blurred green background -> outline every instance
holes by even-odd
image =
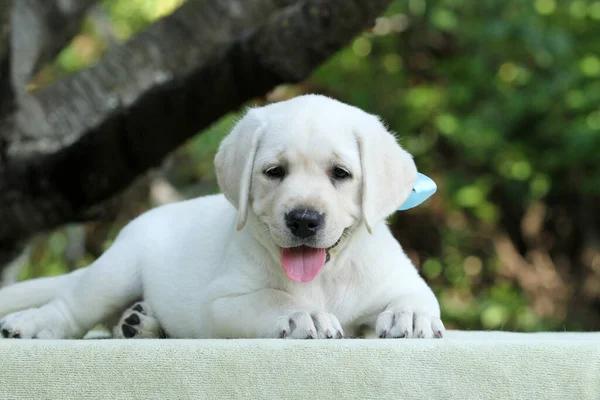
[[[464,329],[559,330],[600,330],[600,246],[597,209],[600,186],[600,1],[584,0],[394,0],[386,14],[377,20],[375,27],[354,40],[301,84],[280,87],[258,102],[281,100],[306,92],[321,92],[382,116],[416,160],[420,170],[437,180],[439,193],[418,208],[393,216],[392,230],[439,297],[447,327]],[[59,274],[89,263],[108,245],[120,227],[137,214],[161,202],[155,193],[173,193],[183,198],[217,191],[211,160],[222,137],[227,133],[236,114],[232,113],[188,142],[167,160],[161,170],[141,179],[126,192],[120,212],[100,222],[70,226],[36,239],[30,262],[20,278]],[[82,30],[54,64],[41,72],[31,87],[38,87],[95,62],[112,46],[123,41],[181,4],[182,0],[106,0],[90,15]],[[78,240],[84,250],[73,251]]]

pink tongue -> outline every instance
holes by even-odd
[[[320,249],[303,246],[300,247],[288,248],[283,249],[281,257],[283,267],[288,277],[292,280],[298,282],[308,282],[312,281],[323,267],[326,260],[326,253],[325,249]]]

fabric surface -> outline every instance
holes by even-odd
[[[496,332],[451,332],[443,340],[389,340],[369,339],[323,340],[70,340],[58,341],[28,340],[0,340],[0,399],[337,399],[579,399],[600,399],[600,333],[547,333],[527,334]]]

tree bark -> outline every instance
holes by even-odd
[[[390,0],[256,0],[252,1],[232,0],[188,0],[181,8],[154,24],[125,44],[114,48],[95,66],[81,71],[23,98],[13,116],[15,121],[0,164],[0,248],[10,249],[35,233],[55,228],[65,223],[92,219],[112,197],[128,186],[136,177],[157,164],[172,150],[226,113],[236,109],[252,98],[264,94],[278,84],[304,80],[318,65],[374,21],[385,9]]]
[[[11,37],[13,0],[7,0],[0,3],[0,118],[10,115],[14,110],[15,107],[14,90],[11,73],[11,48],[10,41]],[[2,134],[0,133],[0,156],[3,147],[6,147],[6,142],[2,140]],[[11,127],[0,121],[0,132],[10,128]]]
[[[36,74],[44,65],[53,60],[56,56],[75,35],[79,32],[81,24],[87,12],[98,0],[17,0],[14,6],[13,21],[12,47],[14,51],[13,62],[13,81],[23,87],[32,76]]]

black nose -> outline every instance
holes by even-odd
[[[301,238],[307,238],[315,235],[321,225],[323,224],[324,218],[323,214],[313,210],[305,209],[295,209],[285,215],[286,224],[293,234]]]

